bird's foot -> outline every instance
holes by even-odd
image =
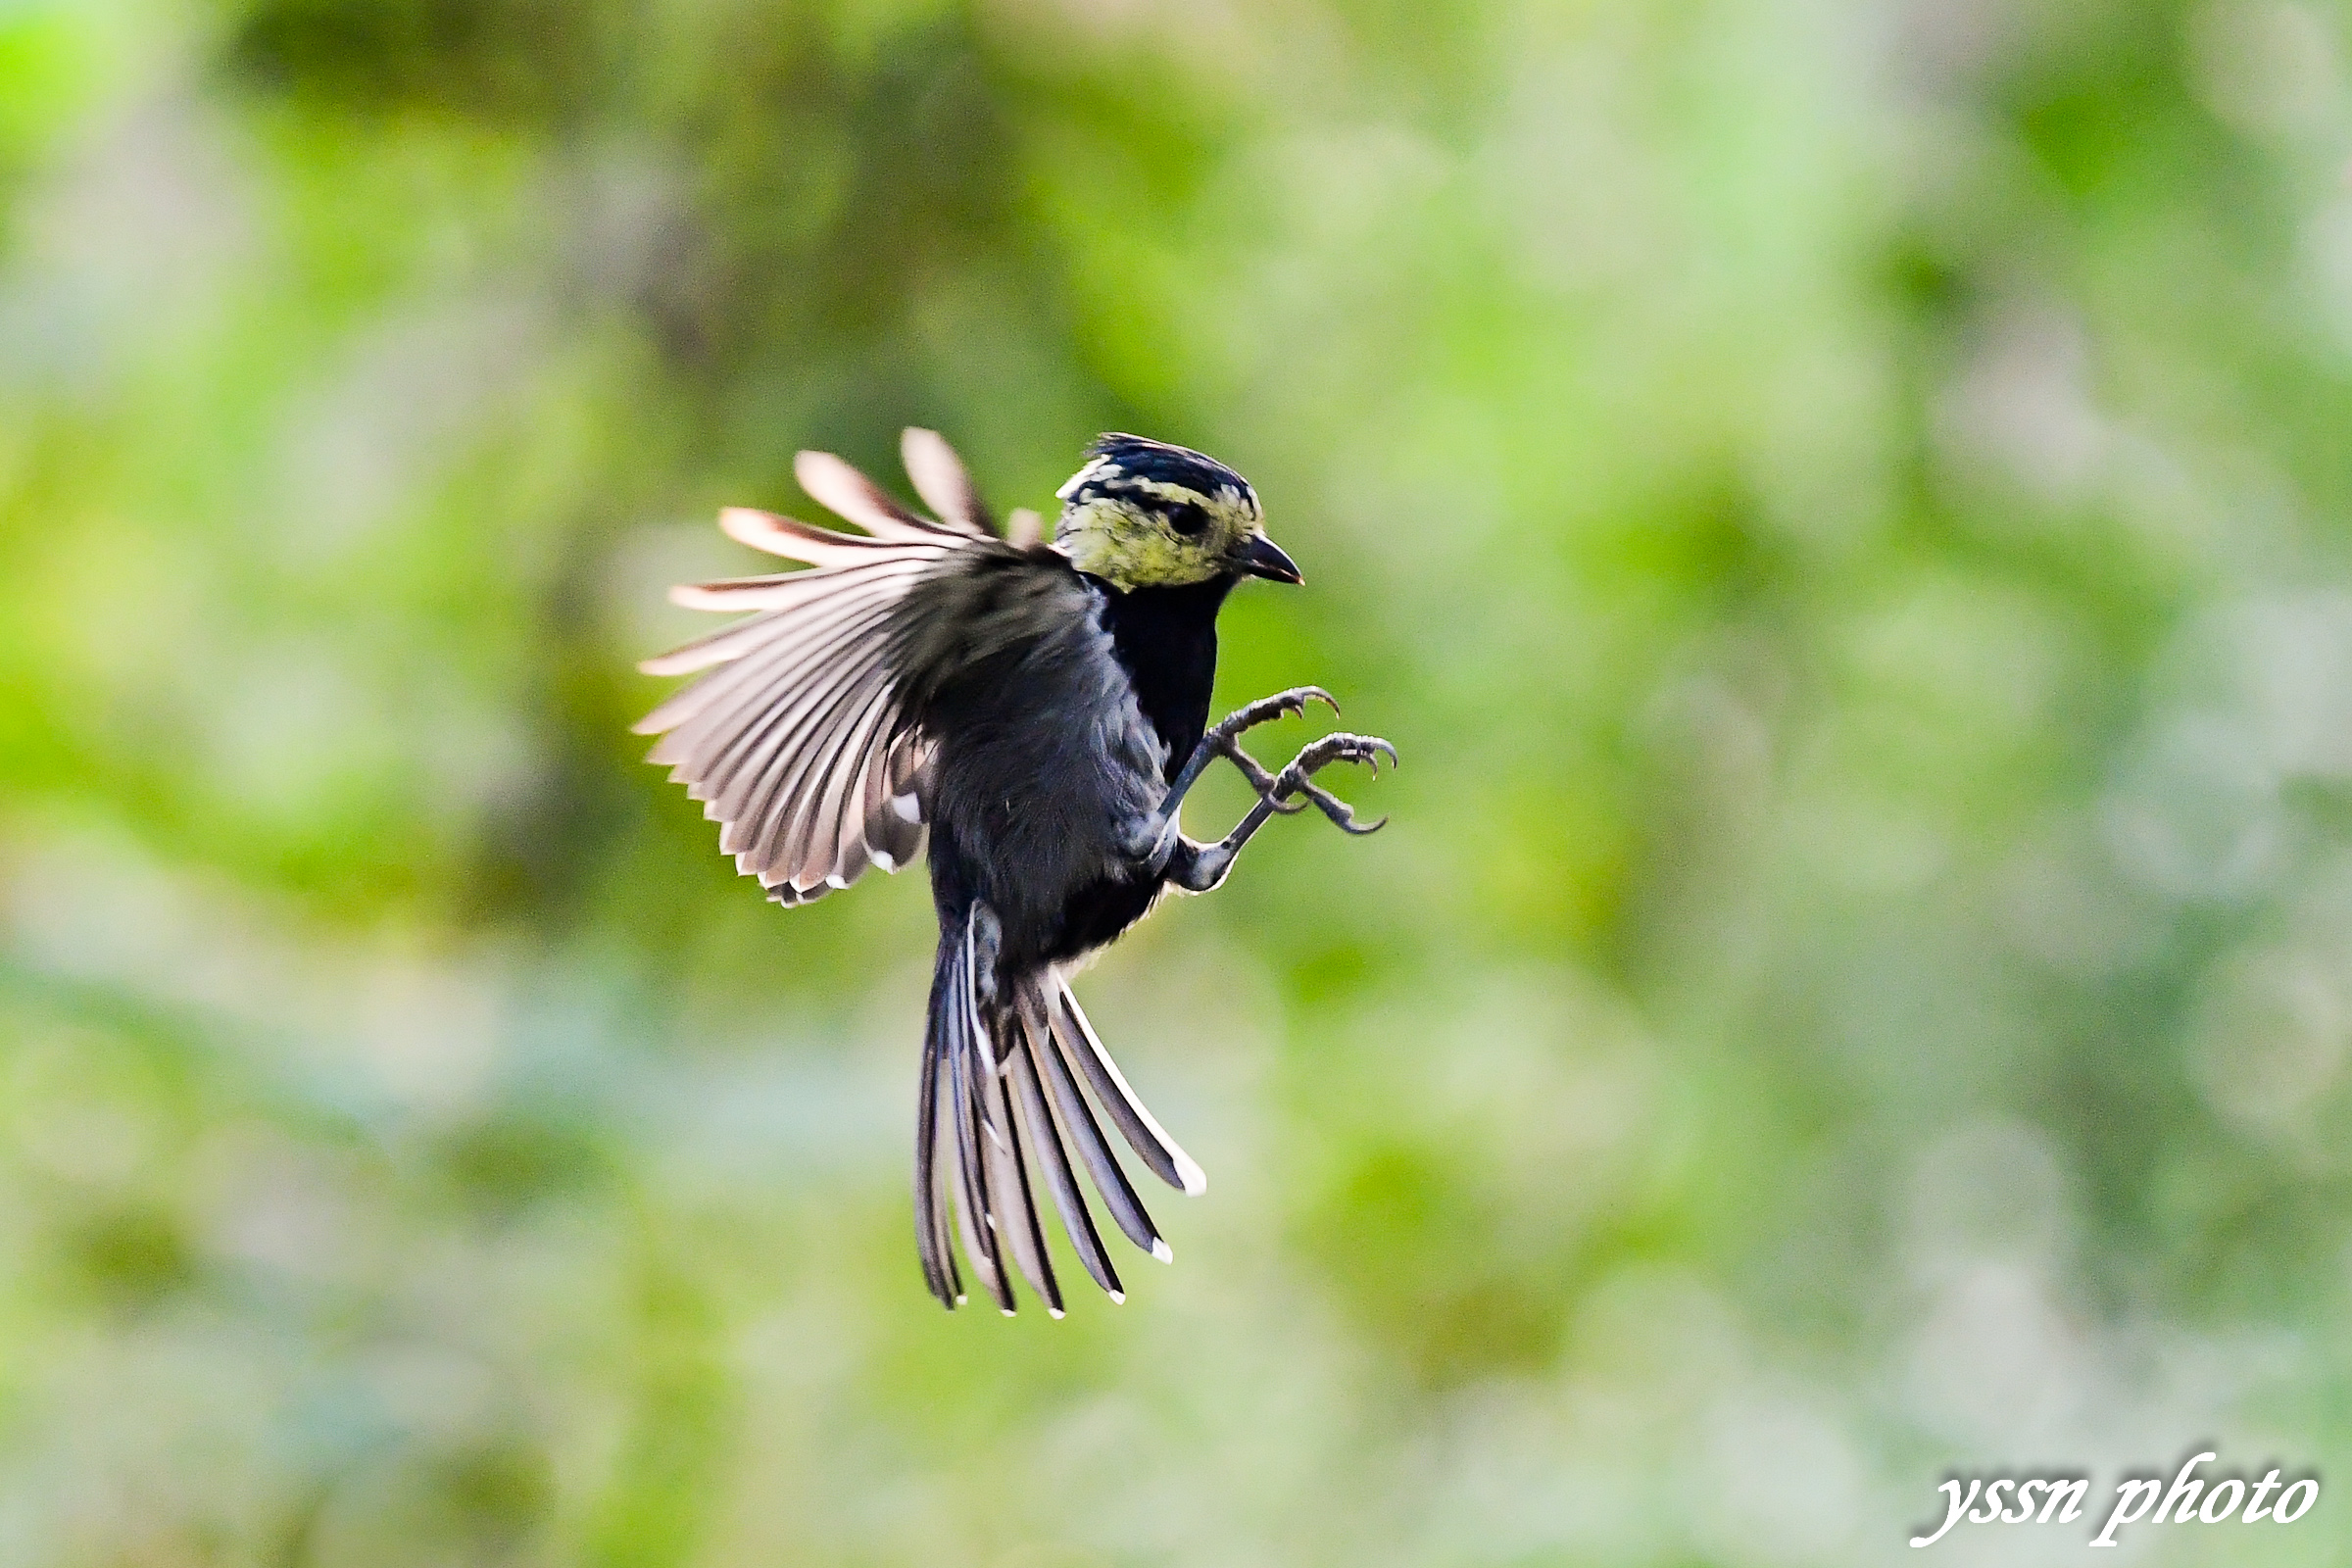
[[[1261,825],[1278,811],[1301,808],[1283,805],[1291,797],[1304,797],[1300,805],[1311,802],[1345,831],[1353,834],[1370,834],[1386,824],[1387,817],[1367,824],[1356,820],[1352,808],[1311,781],[1313,773],[1335,761],[1362,762],[1377,774],[1383,757],[1394,766],[1397,761],[1396,750],[1383,738],[1337,732],[1307,744],[1272,780],[1258,802],[1223,840],[1201,845],[1171,834],[1165,867],[1169,881],[1194,894],[1211,891],[1223,882],[1240,852]]]
[[[1278,811],[1286,808],[1279,803],[1293,796],[1302,796],[1347,833],[1361,835],[1378,831],[1389,819],[1385,816],[1367,824],[1357,820],[1352,808],[1310,780],[1312,775],[1335,760],[1365,764],[1376,778],[1384,756],[1392,767],[1398,765],[1397,752],[1386,739],[1348,733],[1336,733],[1322,737],[1303,748],[1274,780],[1266,799]],[[1302,804],[1287,808],[1292,811],[1302,808]]]
[[[1290,689],[1252,702],[1234,711],[1212,728],[1210,734],[1222,740],[1228,740],[1252,727],[1291,714],[1302,714],[1310,702],[1321,702],[1339,715],[1340,706],[1328,692],[1318,686],[1309,685]]]
[[[1249,729],[1287,715],[1303,714],[1309,703],[1319,702],[1329,707],[1336,716],[1341,711],[1337,701],[1324,689],[1312,685],[1294,688],[1245,705],[1210,729],[1205,739],[1215,752],[1232,761],[1247,777],[1257,794],[1280,814],[1291,814],[1304,808],[1304,802],[1289,803],[1275,794],[1277,778],[1239,744],[1238,736]]]
[[[1275,795],[1277,776],[1259,762],[1232,737],[1211,735],[1210,742],[1218,754],[1230,760],[1246,777],[1258,795],[1278,814],[1293,814],[1305,808],[1305,802],[1286,802]]]

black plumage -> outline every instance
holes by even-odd
[[[1082,1166],[1117,1229],[1158,1258],[1170,1255],[1102,1132],[1105,1119],[1162,1181],[1198,1193],[1205,1179],[1127,1086],[1068,989],[1068,969],[1142,917],[1167,888],[1212,889],[1254,829],[1301,796],[1345,827],[1369,832],[1308,776],[1331,760],[1371,761],[1394,751],[1366,736],[1325,736],[1276,777],[1240,750],[1240,730],[1326,696],[1308,687],[1252,705],[1213,730],[1207,723],[1220,606],[1244,575],[1299,581],[1291,562],[1263,536],[1255,492],[1233,471],[1198,453],[1126,435],[1102,438],[1061,494],[1065,506],[1051,546],[1016,513],[1011,541],[998,538],[961,466],[936,434],[909,430],[904,447],[910,474],[941,521],[912,513],[834,458],[804,453],[797,468],[808,493],[869,531],[857,537],[743,510],[721,514],[729,534],[815,569],[679,589],[681,603],[755,612],[750,618],[645,666],[656,673],[710,670],[638,726],[663,737],[654,752],[723,825],[720,844],[782,904],[816,899],[874,865],[898,869],[925,838],[941,933],[922,1057],[915,1181],[917,1244],[929,1289],[950,1306],[962,1298],[956,1245],[1003,1310],[1013,1310],[1016,1270],[1058,1315],[1062,1305],[1035,1192],[1042,1186],[1084,1268],[1115,1299],[1122,1290],[1076,1173]],[[1217,756],[1231,759],[1259,789],[1259,804],[1225,840],[1200,845],[1176,830],[1182,795]]]

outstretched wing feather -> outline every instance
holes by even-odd
[[[945,439],[930,429],[908,427],[903,432],[901,448],[903,461],[918,494],[946,522],[970,535],[988,537],[996,533],[989,512],[958,456]]]
[[[919,856],[924,838],[928,742],[904,711],[886,634],[893,612],[921,577],[953,553],[989,537],[971,518],[986,515],[969,490],[941,491],[940,474],[963,471],[943,440],[911,443],[924,466],[920,484],[954,502],[954,515],[945,523],[921,516],[836,457],[804,453],[795,466],[808,491],[865,533],[841,532],[754,509],[728,508],[720,515],[721,528],[741,543],[807,564],[808,569],[680,586],[670,597],[688,607],[751,614],[642,664],[648,674],[701,674],[636,724],[637,732],[660,737],[649,753],[722,825],[720,845],[781,904],[803,904],[853,881],[874,864],[895,872]]]
[[[952,545],[959,542],[959,531],[924,517],[898,502],[861,472],[833,454],[806,451],[797,454],[794,472],[805,490],[830,510],[868,530],[878,539],[896,542]]]
[[[850,748],[871,739],[877,726],[892,716],[888,672],[877,659],[870,661],[841,692],[807,742],[805,767],[772,817],[773,837],[763,834],[762,843],[771,846],[766,865],[759,870],[764,882],[789,881],[808,889],[825,883],[842,850],[839,793],[858,759],[847,755]],[[810,875],[810,864],[822,866]]]

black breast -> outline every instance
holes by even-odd
[[[1097,583],[1105,600],[1102,618],[1116,655],[1135,691],[1139,708],[1167,751],[1163,776],[1172,782],[1204,733],[1212,692],[1216,653],[1215,616],[1233,584],[1229,578],[1173,589],[1140,589],[1126,594]],[[1096,880],[1076,890],[1063,906],[1059,928],[1045,956],[1065,961],[1107,944],[1146,913],[1162,889],[1164,877]]]
[[[1122,593],[1075,571],[1057,554],[999,547],[966,552],[917,584],[894,614],[890,654],[910,710],[934,740],[930,857],[934,894],[945,920],[956,919],[972,899],[986,900],[1003,924],[1004,961],[1014,969],[1076,957],[1111,941],[1149,909],[1164,879],[1124,873],[1112,835],[1152,808],[1204,733],[1215,671],[1215,617],[1231,582]]]
[[[1206,727],[1216,665],[1216,615],[1234,584],[1229,577],[1177,588],[1149,588],[1123,593],[1098,582],[1105,601],[1102,622],[1111,635],[1113,648],[1136,692],[1138,705],[1167,750],[1166,776],[1171,780],[1189,759]]]

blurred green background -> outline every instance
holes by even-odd
[[[2225,1466],[2343,1471],[2352,1458],[2352,122],[2343,14],[2282,0],[1654,0],[1429,5],[1391,0],[0,0],[0,1563],[79,1568],[878,1565],[1823,1565],[1897,1561],[1951,1468],[2119,1472],[2218,1446]],[[625,729],[663,690],[631,665],[710,622],[662,602],[670,581],[765,568],[710,525],[721,503],[804,512],[791,453],[834,449],[893,484],[903,423],[948,432],[1000,507],[1040,505],[1105,427],[1200,445],[1252,477],[1308,588],[1246,587],[1228,611],[1219,705],[1316,680],[1404,753],[1401,773],[1341,788],[1394,826],[1357,843],[1310,817],[1274,824],[1220,894],[1165,907],[1081,982],[1097,1023],[1212,1186],[1154,1202],[1180,1258],[1061,1321],[939,1311],[920,1287],[906,1193],[931,915],[920,876],[876,878],[806,911],[768,907]],[[2294,1525],[2126,1532],[2138,1563],[2340,1561],[2342,1501]],[[1959,1564],[2073,1562],[2086,1527],[1957,1530],[1934,1549]],[[1244,800],[1220,779],[1191,822],[1217,831]]]

